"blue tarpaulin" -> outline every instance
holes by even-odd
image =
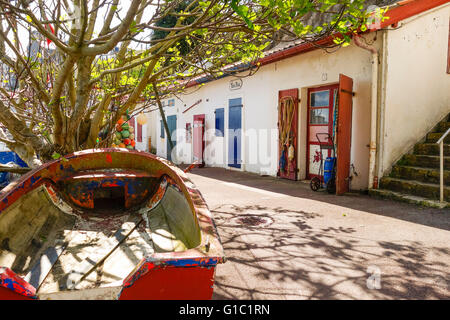
[[[20,166],[21,167],[27,167],[27,164],[15,153],[11,151],[3,151],[1,152],[0,153],[0,164],[6,164],[12,162]],[[3,188],[10,183],[11,175],[9,172],[0,172],[0,188]]]

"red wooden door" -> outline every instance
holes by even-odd
[[[298,150],[297,146],[298,128],[298,89],[291,89],[279,91],[278,120],[279,143],[278,154],[279,163],[278,164],[278,176],[292,180],[297,180],[298,173],[297,160],[297,154]]]
[[[324,86],[316,88],[312,88],[308,90],[308,117],[307,121],[308,125],[307,132],[307,166],[306,171],[308,180],[314,177],[319,177],[323,176],[323,172],[319,175],[321,160],[324,162],[327,157],[334,156],[332,153],[332,149],[322,149],[322,154],[320,151],[320,144],[324,144],[332,146],[334,139],[333,129],[334,119],[334,112],[336,104],[338,85],[334,85]],[[329,139],[328,133],[333,139]],[[320,140],[320,143],[317,137],[317,133]]]
[[[352,113],[353,81],[351,78],[341,74],[339,80],[339,94],[337,130],[337,161],[336,184],[336,194],[339,195],[349,191],[350,162],[351,150]]]
[[[201,115],[195,115],[193,122],[193,162],[201,165],[199,166],[204,166],[204,159],[203,154],[205,143],[204,139],[205,125],[205,115],[203,114]]]

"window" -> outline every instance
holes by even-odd
[[[165,132],[164,127],[163,120],[160,120],[160,138],[165,138]]]
[[[172,99],[168,100],[168,106],[171,107],[169,106],[174,106],[175,104],[175,99]]]
[[[216,136],[223,137],[224,135],[224,108],[219,108],[215,110],[215,134]]]
[[[313,124],[328,124],[329,120],[329,109],[327,108],[311,108],[311,114],[310,123]]]
[[[322,91],[314,92],[311,93],[311,107],[324,107],[329,105],[329,92],[327,89],[326,91]]]
[[[310,124],[316,124],[325,125],[329,123],[329,117],[330,91],[326,90],[327,91],[321,91],[311,92],[310,97]]]

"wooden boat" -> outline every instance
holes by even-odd
[[[224,251],[211,214],[202,196],[184,172],[167,161],[147,153],[123,149],[94,149],[78,152],[50,162],[26,174],[3,190],[0,196],[0,299],[210,299],[213,292],[215,266],[224,261]]]

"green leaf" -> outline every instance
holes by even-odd
[[[55,159],[59,159],[61,156],[59,153],[55,152],[52,154],[52,158]]]
[[[249,10],[248,6],[243,5],[239,6],[238,5],[239,0],[232,0],[230,5],[235,12],[244,20],[249,28],[253,30],[254,28],[254,26],[248,15],[249,11]]]
[[[138,29],[136,27],[136,22],[137,21],[133,20],[130,26],[130,29],[129,27],[130,32],[134,33],[138,32]]]

